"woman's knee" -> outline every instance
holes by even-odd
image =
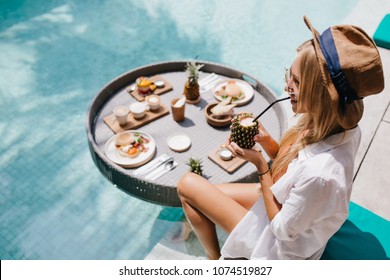
[[[199,175],[189,172],[191,173],[186,173],[179,181],[177,186],[177,190],[178,194],[181,199],[192,196],[192,194],[196,193],[195,187],[199,185],[199,182],[201,177]]]

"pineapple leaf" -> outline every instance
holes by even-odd
[[[190,157],[186,163],[190,168],[190,171],[199,175],[202,176],[202,161],[201,159],[197,159],[192,157]]]
[[[187,75],[188,81],[192,84],[197,83],[199,76],[199,70],[205,65],[203,64],[196,64],[196,61],[186,62],[186,68],[185,70]]]

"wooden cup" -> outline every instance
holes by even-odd
[[[179,106],[176,105],[176,102],[181,98],[175,98],[171,100],[171,107],[173,118],[176,122],[179,122],[184,121],[185,117],[185,102]]]

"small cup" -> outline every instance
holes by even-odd
[[[129,108],[125,106],[121,105],[120,106],[116,106],[113,111],[114,114],[120,126],[121,125],[125,125],[127,122],[127,120],[129,112]]]
[[[154,85],[158,88],[163,88],[165,85],[164,81],[160,80],[158,80],[154,82]]]
[[[219,155],[222,160],[227,161],[231,160],[233,157],[232,151],[231,153],[227,148],[224,147],[219,150]]]
[[[134,118],[137,119],[141,119],[146,115],[146,111],[150,110],[149,109],[149,106],[146,104],[142,102],[135,102],[130,105],[130,110],[133,115]]]
[[[156,111],[160,108],[161,102],[160,97],[158,95],[152,94],[154,95],[150,95],[145,98],[146,102],[149,106],[151,111]]]
[[[173,118],[175,121],[179,122],[184,121],[185,117],[185,97],[181,97],[183,98],[176,98],[172,100],[171,101],[171,107]]]

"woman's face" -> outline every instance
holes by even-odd
[[[286,90],[287,92],[290,96],[290,102],[294,113],[303,113],[306,111],[300,106],[298,107],[299,94],[300,82],[300,74],[299,76],[300,70],[299,63],[300,59],[300,55],[298,55],[291,66],[291,67],[288,71],[286,78]]]

